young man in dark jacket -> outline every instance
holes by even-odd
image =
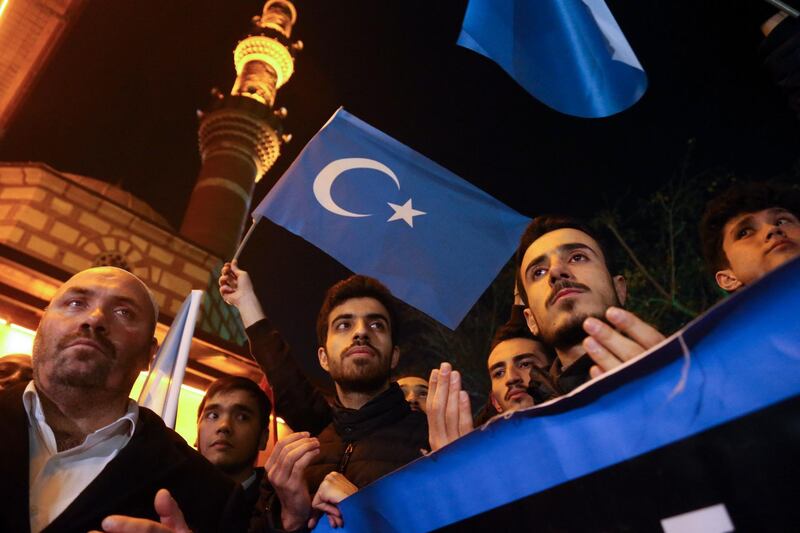
[[[318,357],[321,366],[331,375],[336,387],[336,398],[332,406],[307,380],[290,354],[289,347],[265,315],[255,295],[249,275],[234,263],[224,265],[220,279],[220,291],[224,299],[239,310],[249,338],[252,353],[273,386],[276,411],[295,431],[307,432],[293,435],[274,452],[267,466],[267,475],[280,501],[280,517],[283,529],[292,530],[301,527],[311,518],[312,509],[328,512],[330,520],[342,523],[336,504],[345,496],[420,456],[422,449],[427,448],[427,426],[424,414],[411,410],[399,386],[391,381],[391,371],[398,364],[397,322],[393,298],[388,290],[375,279],[357,275],[337,283],[328,290],[317,319]],[[304,483],[299,483],[298,470],[304,470]],[[273,516],[277,515],[274,497],[270,506]]]

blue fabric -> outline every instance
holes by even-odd
[[[340,503],[347,532],[390,531],[414,532],[436,529],[633,458],[798,395],[800,391],[800,259],[796,259],[717,306],[673,336],[647,356],[559,400],[495,420],[437,452],[419,460],[359,491]],[[317,530],[329,531],[324,518]],[[684,356],[681,338],[690,352]]]
[[[529,220],[456,175],[340,108],[332,118],[311,140],[254,212],[254,216],[264,216],[317,246],[356,273],[372,276],[383,282],[398,297],[449,327],[454,329],[511,256]],[[408,214],[399,218],[398,212]]]
[[[536,98],[560,112],[586,118],[605,117],[622,111],[639,100],[648,85],[646,75],[603,0],[470,0],[457,43],[494,61]]]
[[[150,409],[164,419],[165,418],[167,402],[174,376],[177,369],[178,356],[185,328],[188,326],[194,328],[194,324],[188,324],[187,320],[191,304],[192,295],[190,294],[183,302],[155,356],[139,395],[137,403],[142,406]],[[169,428],[174,428],[176,417],[172,416],[170,420],[165,419],[165,423]]]

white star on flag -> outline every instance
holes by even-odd
[[[413,217],[427,214],[428,213],[413,209],[411,198],[406,203],[401,206],[387,201],[388,205],[396,212],[386,221],[389,222],[399,220],[405,221],[409,226],[413,228]]]

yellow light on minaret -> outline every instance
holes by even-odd
[[[202,166],[181,227],[181,234],[220,257],[232,257],[247,223],[255,185],[272,166],[280,155],[281,145],[290,141],[292,135],[284,134],[282,124],[288,111],[282,107],[274,107],[278,89],[288,81],[294,72],[294,56],[304,47],[300,41],[290,42],[292,30],[297,18],[296,9],[290,0],[267,0],[260,15],[253,18],[251,30],[234,49],[234,64],[237,76],[229,96],[215,89],[216,100],[209,112],[200,114],[199,142]]]
[[[277,89],[288,81],[294,71],[294,62],[290,48],[296,49],[303,45],[298,42],[293,45],[289,44],[292,28],[297,16],[295,8],[292,3],[286,0],[269,0],[265,5],[261,16],[257,20],[256,25],[267,31],[261,35],[251,35],[240,41],[234,52],[234,60],[237,76],[236,81],[231,91],[231,95],[239,95],[251,98],[271,107],[274,103]]]

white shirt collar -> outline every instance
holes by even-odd
[[[133,435],[138,421],[139,407],[133,400],[129,399],[125,413],[118,419],[88,435],[82,445],[91,445],[95,442],[106,439],[115,434],[125,433],[129,436]],[[23,405],[27,414],[30,426],[41,431],[44,426],[48,427],[41,405],[41,401],[32,379],[23,392]],[[55,442],[48,442],[52,454],[57,452]],[[45,433],[52,434],[52,430]],[[44,441],[51,441],[47,437]]]

